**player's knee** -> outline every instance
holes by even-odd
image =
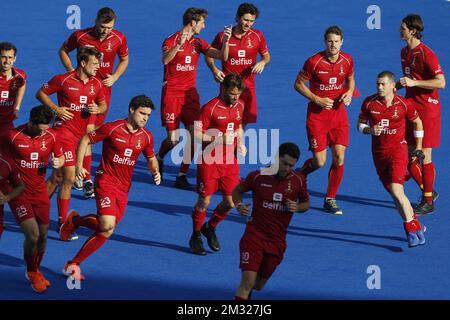
[[[325,158],[320,157],[315,159],[314,164],[316,168],[321,168],[325,166],[326,162],[326,158]]]
[[[30,245],[34,247],[34,246],[38,245],[39,239],[39,233],[37,230],[33,230],[31,231],[30,231],[25,234],[26,242]]]
[[[344,154],[337,154],[333,156],[333,165],[338,166],[340,166],[344,164]]]

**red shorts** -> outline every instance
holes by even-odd
[[[233,190],[240,181],[239,170],[239,164],[207,164],[203,163],[198,165],[197,169],[197,190],[198,194],[204,197],[212,195],[220,189],[224,195],[231,195]]]
[[[80,139],[78,138],[69,131],[63,128],[57,127],[52,128],[57,132],[62,149],[65,159],[64,167],[75,166],[76,164],[76,150]]]
[[[173,131],[179,128],[181,120],[186,127],[191,126],[199,119],[200,111],[200,99],[196,87],[183,92],[174,92],[168,91],[166,87],[163,86],[161,98],[161,117],[162,125],[169,131]]]
[[[18,197],[9,202],[10,208],[16,220],[18,225],[27,220],[34,217],[39,225],[48,225],[50,222],[50,200],[47,193],[46,189],[44,189],[39,192],[34,192],[33,194],[23,193]]]
[[[418,111],[420,119],[421,118],[424,130],[424,136],[422,142],[422,148],[436,148],[440,146],[440,139],[441,119],[440,115],[432,118],[427,117],[425,113]],[[406,126],[406,132],[405,134],[408,145],[415,145],[414,131],[414,127],[413,122],[407,121]]]
[[[96,175],[95,182],[95,194],[97,209],[97,215],[103,215],[114,216],[116,219],[116,226],[120,222],[123,217],[126,207],[128,200],[128,191],[121,189],[114,185],[109,183],[105,183],[103,177]]]
[[[386,188],[392,183],[404,184],[405,177],[408,173],[407,169],[408,165],[408,149],[406,144],[404,144],[394,150],[378,151],[372,152],[374,162],[378,176],[381,181]]]
[[[256,123],[257,119],[257,107],[256,92],[254,87],[249,87],[244,90],[240,96],[240,97],[244,102],[244,108],[243,121],[242,119],[243,124],[252,123]]]
[[[260,277],[267,279],[271,276],[283,259],[286,248],[286,244],[279,241],[272,241],[253,228],[247,227],[244,234],[240,241],[240,267],[242,271],[252,271],[257,272]]]
[[[309,149],[314,153],[320,152],[324,150],[329,146],[339,144],[347,147],[349,144],[349,124],[347,110],[342,104],[337,110],[335,109],[329,110],[323,109],[319,112],[315,112],[310,109],[308,110],[306,126],[309,145]]]
[[[112,93],[112,87],[105,87],[104,85],[103,90],[107,107],[104,113],[103,114],[99,114],[94,117],[91,117],[89,124],[95,124],[96,127],[100,127],[104,122],[106,117],[109,110],[110,105],[110,101]]]

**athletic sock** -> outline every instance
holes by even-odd
[[[91,167],[92,155],[85,155],[83,159],[83,168],[87,170],[89,172],[86,174],[85,181],[91,180]]]
[[[230,210],[225,211],[221,211],[220,208],[220,206],[217,206],[214,211],[208,222],[209,226],[214,229],[215,229],[220,222],[226,218]]]
[[[57,199],[58,213],[58,224],[60,225],[64,223],[66,221],[67,215],[68,210],[70,202],[70,199],[62,199],[58,197]]]
[[[424,187],[423,179],[422,166],[423,165],[421,165],[416,161],[418,160],[415,160],[411,162],[408,167],[408,170],[411,176],[417,184],[422,191]]]
[[[206,216],[206,210],[202,211],[200,211],[196,208],[194,208],[192,212],[193,228],[194,233],[196,232],[200,232],[201,228]]]
[[[99,233],[95,233],[89,237],[83,245],[79,252],[76,255],[76,256],[70,261],[79,265],[92,254],[101,247],[108,238]]]
[[[328,177],[329,177],[327,194],[326,197],[335,199],[336,197],[337,192],[343,177],[344,171],[344,165],[336,166],[333,164],[330,168]]]
[[[423,166],[423,183],[424,181],[423,196],[424,200],[429,204],[433,204],[433,194],[435,178],[435,168],[433,162],[429,162],[431,163],[425,164]]]
[[[310,159],[306,160],[303,165],[301,169],[299,170],[302,172],[306,175],[308,175],[313,172],[317,170],[319,168],[315,168],[313,165],[313,160],[311,157]]]

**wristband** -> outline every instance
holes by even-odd
[[[358,130],[359,132],[364,134],[364,129],[366,128],[370,128],[370,126],[364,123],[360,123],[358,126]]]
[[[415,131],[414,129],[414,137],[417,138],[423,138],[424,136],[424,132],[423,130],[419,131]]]

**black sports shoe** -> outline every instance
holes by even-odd
[[[434,204],[429,204],[425,201],[422,201],[421,203],[414,208],[414,213],[418,215],[425,215],[430,214],[434,212]]]
[[[197,235],[193,234],[190,239],[189,244],[190,247],[193,253],[197,255],[202,255],[202,256],[207,254],[206,251],[203,246],[203,242],[200,234]]]
[[[211,227],[210,227],[208,223],[204,223],[201,229],[201,232],[207,239],[208,246],[214,251],[216,251],[216,252],[220,250],[220,244],[215,232],[215,229]]]
[[[83,188],[84,193],[84,197],[87,199],[91,198],[95,196],[94,191],[94,186],[92,182],[92,181],[89,180],[85,182]]]
[[[192,191],[194,189],[193,185],[188,182],[187,177],[186,175],[182,175],[177,177],[175,182],[174,187],[179,189],[188,190]]]

